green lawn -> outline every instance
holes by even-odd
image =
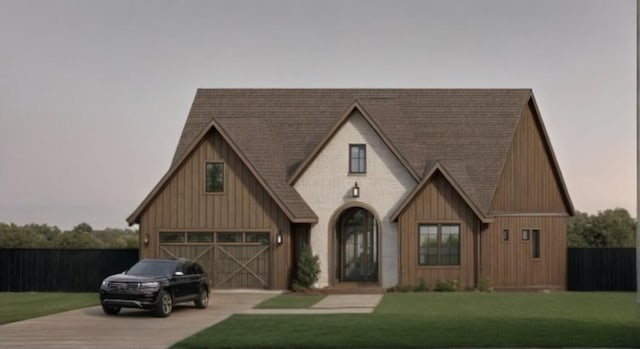
[[[558,293],[552,294],[530,293],[481,293],[459,292],[455,293],[395,293],[386,295],[373,314],[335,315],[236,315],[174,345],[173,348],[318,348],[462,347],[640,347],[640,336],[636,314],[638,310],[633,293]]]
[[[326,295],[316,294],[292,293],[290,294],[284,294],[274,297],[268,299],[258,304],[255,308],[270,309],[277,308],[275,309],[290,308],[308,308],[310,307],[325,297]]]
[[[99,298],[97,293],[40,293],[24,292],[18,293],[8,292],[0,292],[0,324],[8,323],[70,310],[99,304]]]

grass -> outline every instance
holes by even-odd
[[[65,311],[99,304],[99,299],[97,293],[39,293],[23,292],[19,293],[7,292],[2,292],[0,295],[0,324],[4,324],[8,323],[52,314]]]
[[[289,294],[284,294],[274,297],[267,299],[259,304],[254,308],[269,309],[276,309],[299,308],[308,308],[324,298],[326,295],[316,294],[308,294],[293,293]]]
[[[456,293],[402,293],[386,294],[373,314],[325,315],[236,315],[174,345],[173,348],[330,348],[448,347],[640,347],[640,337],[636,315],[638,310],[633,293],[572,293],[540,294],[481,293],[460,292]]]

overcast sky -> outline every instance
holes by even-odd
[[[0,1],[0,222],[47,223],[66,230],[85,220],[95,228],[127,226],[125,220],[166,172],[197,88],[257,87],[326,88],[532,88],[576,209],[589,212],[623,206],[635,217],[636,189],[636,29],[634,0],[574,1],[478,1],[85,1]]]

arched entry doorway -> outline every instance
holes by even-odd
[[[364,208],[358,207],[351,207],[342,212],[336,222],[335,236],[336,258],[336,277],[339,282],[378,282],[378,231],[377,222],[373,214]]]

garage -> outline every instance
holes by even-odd
[[[210,232],[195,231],[191,232],[159,232],[159,246],[158,257],[163,258],[185,258],[193,260],[202,265],[208,275],[210,287],[218,289],[229,288],[249,288],[266,289],[270,288],[271,270],[271,258],[270,233],[263,231],[234,231]]]

